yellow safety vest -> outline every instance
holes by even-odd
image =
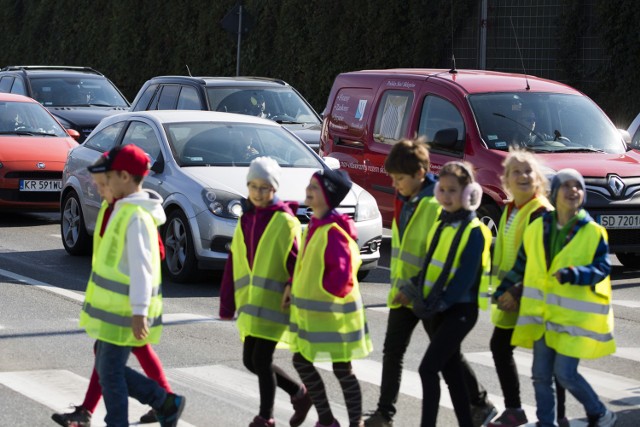
[[[246,335],[276,341],[288,342],[289,313],[281,308],[284,287],[291,277],[287,268],[287,259],[295,241],[300,239],[300,223],[296,218],[286,212],[276,211],[264,231],[257,245],[252,269],[249,265],[244,235],[240,224],[236,227],[231,246],[233,264],[234,294],[236,306],[239,313],[237,324],[243,341]]]
[[[92,268],[95,264],[95,262],[97,251],[98,253],[98,248],[102,239],[100,233],[102,225],[104,218],[104,214],[108,207],[108,203],[103,199],[100,209],[99,209],[95,225],[93,237],[92,265]]]
[[[290,348],[293,353],[301,353],[308,361],[346,362],[353,359],[366,357],[372,350],[364,308],[357,279],[357,272],[361,262],[358,245],[341,227],[333,223],[318,227],[309,241],[305,245],[308,228],[303,234],[303,244],[296,263],[292,287],[291,322],[290,326],[291,338]],[[323,288],[324,264],[324,256],[328,241],[328,234],[331,229],[339,230],[349,242],[353,287],[350,293],[341,298],[331,294]]]
[[[560,284],[553,274],[562,268],[591,264],[601,238],[607,239],[607,234],[604,228],[592,221],[582,226],[571,240],[551,261],[551,265],[547,269],[543,238],[543,219],[539,218],[525,230],[524,245],[527,255],[527,261],[524,278],[524,287],[518,320],[512,338],[512,345],[531,348],[533,343],[544,336],[547,344],[557,352],[564,355],[577,358],[598,358],[615,352],[615,342],[613,336],[613,326],[614,318],[611,304],[612,290],[609,276],[593,287],[584,285]]]
[[[85,300],[80,317],[80,326],[84,328],[91,337],[120,346],[142,346],[148,343],[158,343],[162,329],[162,299],[160,289],[161,277],[159,247],[157,236],[157,226],[151,215],[144,208],[131,204],[123,204],[111,218],[98,248],[85,296]],[[126,242],[126,229],[133,215],[139,216],[145,224],[150,242],[151,263],[153,271],[153,291],[147,318],[149,329],[149,336],[143,340],[136,340],[132,331],[132,310],[129,298],[130,277],[126,273],[118,270]]]
[[[445,287],[446,287],[456,272],[458,268],[466,268],[460,265],[460,257],[468,241],[469,235],[472,229],[479,227],[484,237],[484,248],[482,254],[482,270],[480,280],[478,298],[478,304],[481,309],[486,309],[488,306],[488,293],[491,255],[490,251],[492,240],[492,235],[490,231],[478,218],[474,218],[466,227],[460,240]],[[440,275],[451,250],[452,244],[459,225],[455,227],[447,225],[442,230],[436,247],[425,273],[423,288],[423,296],[426,299],[436,281]],[[429,245],[437,229],[438,221],[434,227],[430,229],[427,245]]]
[[[392,224],[391,254],[390,269],[391,288],[388,295],[387,304],[388,308],[398,308],[403,305],[393,302],[400,287],[410,284],[410,279],[419,274],[427,251],[426,240],[430,229],[437,220],[441,210],[440,204],[432,197],[423,197],[419,202],[415,211],[406,226],[402,239],[400,239],[398,227],[394,217]]]
[[[521,207],[516,214],[508,230],[505,232],[506,224],[509,216],[508,209],[504,209],[499,225],[498,233],[494,244],[492,269],[490,291],[494,292],[498,287],[506,275],[513,267],[516,261],[517,255],[522,242],[522,238],[525,228],[531,223],[531,215],[543,206],[548,210],[553,210],[552,206],[544,196],[539,196],[533,198]],[[518,312],[507,312],[498,308],[497,304],[492,304],[492,321],[497,328],[510,329],[514,328],[517,320]]]

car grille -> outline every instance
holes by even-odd
[[[9,172],[5,175],[5,178],[10,179],[31,179],[54,180],[62,180],[62,172],[48,171],[13,171]]]
[[[618,246],[625,246],[630,245],[637,246],[640,242],[640,230],[636,229],[608,229],[607,232],[609,239],[609,243]]]
[[[302,205],[298,207],[296,215],[299,220],[301,224],[308,224],[312,215],[312,209],[306,206]],[[354,219],[355,213],[355,206],[341,206],[337,208],[337,211],[348,216],[352,219]]]

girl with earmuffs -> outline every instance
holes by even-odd
[[[483,191],[475,180],[471,167],[464,162],[449,162],[442,167],[434,192],[437,200],[442,206],[442,212],[429,233],[427,240],[427,252],[421,272],[412,283],[401,287],[395,300],[404,305],[412,304],[414,312],[422,319],[430,339],[430,343],[419,368],[423,390],[422,414],[421,427],[436,426],[440,395],[439,371],[441,372],[448,386],[458,423],[462,427],[473,427],[469,400],[463,375],[461,343],[477,321],[479,307],[486,308],[490,268],[490,247],[492,239],[491,232],[477,217],[475,211],[479,207]]]

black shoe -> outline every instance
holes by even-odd
[[[179,419],[186,403],[186,397],[170,393],[168,393],[164,403],[162,405],[156,412],[157,418],[161,427],[176,427]]]
[[[86,409],[82,406],[75,406],[75,410],[70,413],[54,413],[51,418],[57,423],[62,426],[66,427],[70,426],[79,427],[90,427],[91,421],[91,413]]]
[[[498,413],[497,409],[488,399],[484,405],[471,405],[471,410],[472,420],[474,427],[479,427],[486,426]]]
[[[140,421],[141,424],[145,424],[154,423],[158,422],[158,420],[156,412],[154,409],[150,409],[147,413],[141,416]]]

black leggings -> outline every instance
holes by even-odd
[[[307,360],[299,353],[295,353],[293,357],[293,364],[305,385],[318,414],[320,424],[327,426],[333,424],[334,418],[329,403],[323,381],[313,363]],[[351,362],[337,362],[333,364],[333,371],[339,382],[342,389],[349,418],[350,426],[359,426],[362,419],[362,399],[361,390],[357,379],[352,370]]]
[[[456,304],[443,312],[437,314],[425,324],[430,339],[430,343],[419,368],[419,372],[422,382],[423,391],[421,427],[435,427],[440,401],[440,383],[439,372],[442,372],[443,378],[447,384],[459,426],[464,427],[473,427],[472,421],[469,396],[468,396],[460,344],[476,323],[478,314],[477,304],[469,303]]]
[[[490,346],[498,377],[504,397],[504,404],[506,408],[521,408],[519,376],[513,354],[515,347],[511,345],[511,340],[513,333],[513,329],[506,329],[495,327],[491,339]],[[565,404],[566,394],[565,390],[554,376],[556,388],[557,406],[557,418],[561,419],[565,417]]]
[[[260,410],[259,415],[267,420],[273,417],[273,410],[275,398],[276,386],[278,386],[291,396],[293,396],[300,390],[300,385],[297,383],[279,367],[273,364],[273,356],[277,342],[251,336],[245,337],[243,349],[243,362],[245,367],[250,371],[258,376],[260,396]]]

